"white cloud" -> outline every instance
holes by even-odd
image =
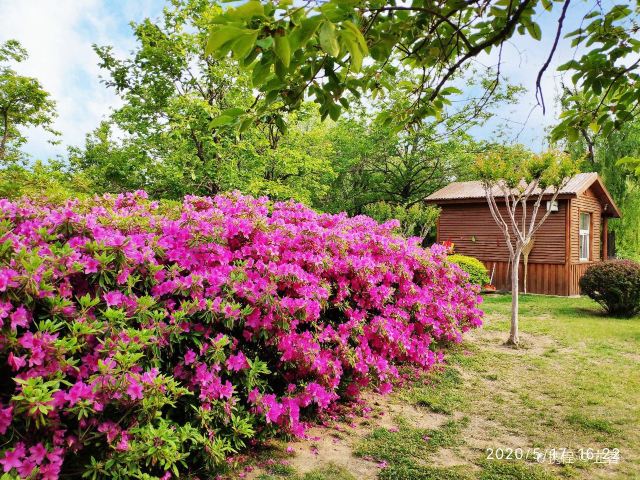
[[[12,38],[19,40],[28,51],[30,56],[28,60],[15,67],[20,73],[38,78],[57,103],[58,118],[54,127],[62,133],[62,145],[53,146],[48,143],[51,136],[40,130],[28,131],[29,142],[25,149],[36,158],[46,158],[65,153],[67,145],[78,145],[83,143],[85,134],[93,129],[118,101],[113,92],[100,83],[99,76],[98,58],[92,48],[92,44],[113,45],[117,52],[124,53],[133,47],[133,38],[127,24],[131,20],[137,20],[151,14],[157,14],[161,2],[150,0],[139,2],[96,0],[0,0],[0,42]]]

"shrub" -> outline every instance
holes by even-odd
[[[630,317],[640,313],[640,263],[630,260],[610,260],[591,265],[580,280],[581,291],[597,302],[610,314],[615,316]]]
[[[424,238],[435,225],[440,212],[439,207],[416,204],[409,207],[401,205],[395,205],[382,201],[364,206],[364,213],[379,222],[384,222],[394,219],[399,222],[399,232],[406,237],[414,236]]]
[[[370,218],[320,214],[293,202],[275,203],[236,194],[211,198],[187,197],[182,204],[162,205],[147,200],[144,191],[55,206],[0,200],[0,450],[0,463],[8,478],[168,478],[172,476],[209,478],[225,466],[229,457],[251,443],[281,432],[301,436],[311,415],[332,410],[339,399],[356,397],[367,385],[388,392],[401,364],[427,370],[442,359],[445,345],[459,341],[463,332],[481,323],[477,292],[457,269],[448,268],[442,246],[426,250],[392,233],[396,223],[378,224]]]
[[[481,261],[473,257],[456,254],[448,256],[447,260],[457,265],[469,275],[469,282],[475,285],[483,286],[489,284],[490,280],[487,269]]]

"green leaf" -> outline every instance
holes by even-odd
[[[322,23],[320,28],[319,35],[320,45],[323,50],[328,54],[335,57],[339,54],[340,48],[337,40],[336,33],[335,25],[330,22],[326,21]]]
[[[288,68],[290,64],[291,55],[291,51],[289,42],[287,36],[278,36],[274,38],[274,50],[277,56],[280,60],[284,66]]]
[[[264,62],[260,62],[253,68],[252,77],[252,85],[255,87],[262,85],[269,76],[271,72],[271,63]]]
[[[205,50],[206,55],[210,55],[218,51],[226,44],[232,41],[234,41],[245,32],[245,30],[234,26],[225,26],[217,28],[211,30]]]
[[[209,124],[210,129],[211,128],[215,128],[229,125],[233,123],[235,119],[236,118],[228,115],[220,115],[212,120]]]
[[[315,16],[310,18],[306,18],[301,22],[300,26],[296,28],[290,33],[289,42],[292,50],[296,50],[305,46],[315,33],[322,19],[320,16]]]
[[[347,31],[342,31],[340,37],[342,41],[349,53],[351,58],[351,67],[354,72],[359,72],[361,69],[363,57],[362,53],[355,38],[351,32]]]
[[[229,19],[239,21],[247,20],[257,16],[264,16],[264,7],[260,1],[256,0],[252,0],[238,7],[233,9],[229,9],[229,11],[226,15]]]
[[[343,22],[343,26],[354,35],[354,37],[363,55],[368,55],[368,49],[366,41],[360,30],[358,28],[353,22],[346,20],[348,21]]]
[[[256,41],[256,45],[263,49],[263,50],[267,50],[273,46],[274,42],[273,37],[269,36],[268,37],[262,38]]]
[[[242,108],[230,108],[223,111],[222,111],[221,115],[225,116],[236,117],[237,117],[245,113],[245,110]]]
[[[238,37],[233,43],[231,48],[235,57],[239,60],[243,59],[251,52],[255,45],[258,34],[258,30],[251,30],[246,33]]]
[[[542,37],[542,34],[540,26],[536,23],[535,22],[531,22],[526,24],[526,26],[527,30],[533,39],[540,41]]]

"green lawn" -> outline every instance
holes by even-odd
[[[484,327],[468,335],[464,343],[450,353],[447,365],[442,371],[404,387],[387,399],[373,397],[374,412],[370,418],[347,422],[351,427],[325,431],[320,435],[336,437],[331,442],[311,441],[295,444],[297,453],[311,448],[316,455],[293,455],[285,466],[258,471],[253,478],[269,479],[292,478],[310,480],[366,478],[385,480],[515,480],[640,478],[640,319],[613,319],[601,314],[596,304],[585,298],[566,298],[529,295],[521,297],[521,327],[523,347],[515,349],[504,346],[509,326],[510,296],[487,296],[484,306],[486,318]],[[584,455],[604,449],[620,449],[619,463],[599,463],[578,458],[581,448]],[[487,459],[488,453],[509,455],[510,450],[529,459]],[[535,462],[535,453],[547,453],[543,462]],[[556,450],[557,461],[551,461],[552,448]],[[562,457],[559,449],[568,449]]]

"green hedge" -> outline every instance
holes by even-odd
[[[469,274],[469,282],[475,284],[482,286],[489,284],[490,280],[487,269],[481,261],[473,257],[457,254],[447,256],[447,260],[451,263],[455,263],[463,270]]]

